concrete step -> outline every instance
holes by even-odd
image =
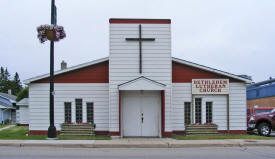
[[[66,136],[94,136],[96,134],[79,134],[75,133],[77,134],[71,133],[73,134],[66,134],[62,133],[59,135]]]
[[[64,130],[93,130],[93,128],[61,128]]]
[[[76,128],[83,129],[92,129],[95,127],[81,126],[63,126],[60,128],[67,129],[72,129]]]
[[[186,130],[186,132],[218,132],[215,130],[208,131],[210,130],[206,131],[208,130],[203,131],[199,130],[195,130],[191,129],[193,130]]]
[[[68,131],[61,130],[61,133],[83,133],[81,134],[86,133],[90,134],[88,133],[94,133],[91,131],[78,131],[66,130]]]
[[[80,125],[64,124],[61,127],[61,134],[63,135],[67,135],[67,136],[71,135],[76,136],[83,136],[87,135],[89,136],[94,135],[94,125],[85,125],[87,124]]]
[[[211,125],[213,126],[203,125],[189,125],[185,127],[185,134],[188,135],[213,135],[218,134],[217,130],[217,126]]]
[[[200,133],[204,134],[211,133],[217,133],[217,131],[186,131],[186,135],[188,133]]]
[[[189,129],[217,129],[217,127],[201,126],[187,126],[184,128]]]

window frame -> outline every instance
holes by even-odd
[[[206,119],[206,123],[212,123],[213,121],[213,101],[206,101],[205,105],[206,103],[205,108],[206,114],[205,115]],[[210,105],[208,105],[210,102],[211,105],[210,106],[211,110],[209,111],[206,110],[209,108],[206,108]],[[209,114],[208,114],[210,111],[210,117],[208,116]],[[210,122],[209,119],[209,117],[210,118]]]
[[[64,102],[64,123],[71,123],[72,121],[72,102]],[[67,103],[68,105],[69,103],[69,107],[70,107],[68,111],[67,109],[67,105],[68,107]],[[67,112],[69,112],[69,116],[71,117],[67,117]],[[66,120],[69,119],[69,121]]]
[[[193,99],[196,101],[194,101],[195,105],[194,108],[195,106],[194,116],[195,120],[195,124],[196,123],[202,124],[202,98],[196,97],[198,98]],[[197,113],[197,100],[200,100],[200,112]],[[197,121],[198,118],[199,121]]]
[[[83,121],[83,100],[81,98],[77,98],[76,100],[75,98],[75,119],[76,123],[82,123]],[[81,102],[78,102],[79,99]],[[81,110],[78,110],[79,109]]]
[[[86,111],[87,123],[90,124],[94,124],[94,102],[86,102]],[[88,109],[89,111],[88,106],[90,103],[91,105],[91,119],[88,118],[90,118],[89,116],[89,112]],[[89,121],[90,119],[91,121],[92,122]]]
[[[184,102],[184,124],[187,125],[191,124],[192,120],[191,119],[192,115],[191,117],[191,109],[192,111],[191,106],[191,102]],[[187,113],[187,106],[189,110]],[[190,117],[187,117],[188,116]],[[190,122],[187,122],[188,121]]]

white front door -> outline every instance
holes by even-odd
[[[127,91],[122,94],[122,128],[123,136],[136,136],[153,137],[160,136],[160,107],[161,109],[160,92],[158,91]]]

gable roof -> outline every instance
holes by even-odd
[[[0,92],[0,96],[7,99],[12,103],[15,103],[16,101],[16,99],[17,97],[13,95],[5,93]]]
[[[148,78],[143,76],[136,78],[127,82],[123,83],[119,85],[118,86],[119,90],[164,90],[166,85],[161,83]]]
[[[54,75],[57,75],[72,71],[86,67],[100,63],[106,61],[110,60],[108,59],[110,58],[106,57],[104,58],[103,58],[89,62],[74,66],[68,68],[63,70],[59,70],[54,72]],[[35,81],[46,78],[50,77],[50,74],[45,74],[43,75],[34,77],[23,81],[25,83],[23,84],[28,84]]]
[[[217,74],[225,76],[242,81],[246,83],[250,83],[253,82],[249,79],[244,78],[227,72],[216,69],[202,65],[198,64],[178,58],[172,57],[172,61],[182,64],[199,69],[211,72]],[[103,62],[108,61],[109,59],[109,57],[104,57],[106,58],[103,58],[89,62],[74,66],[68,68],[63,70],[59,70],[54,72],[54,75],[57,75],[72,71],[86,67],[97,64]],[[47,78],[51,75],[49,74],[45,74],[43,75],[34,77],[23,81],[25,85],[26,84],[31,84],[29,83],[42,79]]]
[[[211,72],[217,74],[229,77],[235,79],[242,81],[246,83],[250,83],[253,82],[249,79],[248,79],[235,75],[234,74],[223,71],[209,67],[202,65],[198,64],[188,61],[177,58],[172,57],[174,58],[171,59],[175,62],[186,65],[192,67],[203,70]]]
[[[28,106],[29,105],[28,98],[25,98],[23,99],[16,103],[18,104],[15,105],[20,106]]]

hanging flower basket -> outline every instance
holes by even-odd
[[[53,41],[58,41],[65,38],[66,36],[66,34],[63,27],[62,26],[54,25],[49,25],[45,24],[47,25],[42,25],[37,28],[38,36],[37,36],[40,42],[43,43],[48,40]]]
[[[57,39],[55,31],[47,30],[46,33],[47,39],[51,41],[57,41]]]

